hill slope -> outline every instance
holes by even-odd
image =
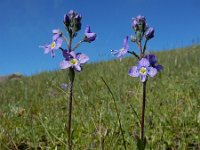
[[[128,149],[135,149],[135,145],[134,138],[135,134],[139,134],[139,122],[138,117],[141,113],[141,85],[139,79],[131,78],[127,73],[130,67],[136,64],[131,60],[134,58],[126,58],[121,61],[116,60],[91,64],[85,66],[83,72],[76,74],[74,90],[73,113],[73,141],[75,150],[92,149],[100,149],[103,145],[105,149],[123,149],[121,137],[116,113],[112,98],[101,78],[102,76],[113,92],[117,101],[117,105],[119,110],[125,137]],[[161,52],[157,52],[159,63],[164,66],[164,71],[148,81],[147,88],[147,101],[145,121],[145,132],[148,141],[147,148],[156,150],[159,149],[200,149],[200,134],[200,95],[200,57],[200,46],[193,46],[187,48]],[[46,72],[30,77],[24,77],[20,80],[0,84],[0,116],[1,120],[0,125],[0,149],[30,149],[56,149],[65,149],[66,145],[67,102],[68,98],[68,92],[61,89],[60,84],[67,81],[67,71],[56,71],[54,72]]]

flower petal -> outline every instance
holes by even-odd
[[[60,65],[61,69],[65,69],[71,67],[73,65],[69,62],[71,61],[65,61],[65,60],[61,62]]]
[[[78,60],[80,64],[82,64],[86,63],[89,59],[90,58],[86,55],[81,53],[77,53],[76,57]]]
[[[57,40],[60,36],[59,34],[54,34],[53,36],[53,40]]]
[[[46,54],[50,52],[51,50],[51,45],[47,45],[43,46],[39,46],[39,48],[43,48],[44,50],[45,55]]]
[[[85,34],[88,33],[92,32],[90,31],[90,27],[91,26],[87,25],[85,30]]]
[[[54,41],[61,37],[62,33],[59,29],[53,29],[52,31],[54,35],[53,34],[53,39]]]
[[[129,70],[128,74],[133,77],[138,77],[139,76],[139,72],[137,66],[134,66]]]
[[[154,66],[157,62],[157,57],[153,54],[148,54],[144,57],[147,58],[149,61],[151,66]]]
[[[69,52],[68,50],[64,50],[62,51],[63,57],[64,57],[66,61],[68,61],[72,58],[73,58]]]
[[[58,38],[55,42],[56,42],[56,46],[55,49],[59,49],[61,46],[63,41],[62,38]]]
[[[145,82],[147,77],[147,75],[144,75],[140,74],[140,80],[143,82]]]
[[[150,65],[150,63],[148,59],[144,58],[143,58],[138,62],[138,66],[139,68],[142,67],[149,67]]]
[[[77,71],[81,71],[81,68],[79,64],[78,64],[74,66]]]
[[[117,50],[111,50],[111,54],[114,55],[116,55],[120,52]]]
[[[76,55],[74,51],[71,51],[70,54],[73,58],[76,58]]]
[[[85,37],[86,35],[85,40],[85,41],[90,42],[94,41],[96,38],[96,33],[91,32],[93,33],[85,33]]]
[[[51,50],[51,56],[54,57],[55,57],[55,50]]]
[[[127,48],[128,44],[128,37],[127,35],[123,42],[123,45],[125,49]]]
[[[58,29],[54,29],[52,30],[53,34],[60,34],[62,32]]]
[[[150,77],[154,77],[157,73],[157,69],[152,67],[148,67],[148,72],[147,72]]]

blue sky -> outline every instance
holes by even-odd
[[[131,27],[131,18],[140,14],[145,16],[149,26],[155,27],[155,38],[150,41],[147,49],[152,50],[164,50],[179,47],[189,46],[193,42],[199,42],[200,34],[200,1],[198,0],[1,0],[0,5],[0,16],[1,20],[0,27],[0,50],[1,54],[0,63],[0,75],[10,74],[15,72],[19,72],[26,75],[32,75],[44,71],[59,69],[59,64],[62,59],[61,55],[57,53],[55,58],[53,59],[48,55],[43,54],[43,49],[38,48],[39,45],[43,45],[51,42],[52,36],[52,29],[59,28],[64,31],[62,20],[63,20],[63,15],[72,9],[82,14],[82,29],[75,41],[76,42],[82,38],[86,25],[90,25],[92,30],[97,33],[97,38],[95,42],[89,44],[84,43],[76,50],[82,52],[90,56],[90,62],[112,59],[114,57],[110,55],[110,49],[118,49],[122,47],[122,42],[125,36],[133,34]],[[135,49],[136,47],[130,42],[129,44],[131,48]]]

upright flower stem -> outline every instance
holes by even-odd
[[[141,140],[144,141],[144,122],[145,110],[146,96],[146,87],[147,79],[144,83],[143,81],[143,95],[142,108],[142,112],[141,125]]]
[[[68,110],[68,146],[69,150],[72,150],[72,143],[71,130],[72,114],[72,106],[73,90],[73,86],[75,75],[74,69],[72,68],[71,67],[69,71],[70,81],[70,91],[69,95]]]
[[[147,78],[146,81],[142,83],[143,88],[143,92],[142,105],[142,109],[141,124],[141,139],[143,143],[144,141],[144,123],[145,111],[146,97],[146,90]],[[140,43],[141,49],[140,47],[141,54],[141,58],[145,56],[144,55],[146,48],[147,40],[145,40],[145,43],[143,48],[143,50],[141,45]]]
[[[72,141],[71,130],[72,114],[72,107],[73,91],[73,85],[75,76],[75,72],[73,68],[71,66],[69,69],[70,86],[69,100],[68,103],[68,132],[67,130],[68,134],[68,149],[71,150],[72,150]],[[69,34],[69,41],[68,48],[70,52],[72,48],[71,49],[72,45],[71,47],[72,43],[72,34],[73,33]]]
[[[144,55],[141,42],[136,42],[139,50],[140,50],[140,56],[142,59]]]

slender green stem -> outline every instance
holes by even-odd
[[[126,150],[126,141],[125,140],[123,131],[121,122],[118,108],[117,107],[116,101],[113,93],[110,88],[106,82],[103,78],[102,76],[101,78],[102,80],[108,89],[111,95],[114,102],[114,104],[116,111],[117,115],[120,128],[123,140],[123,145],[125,150]]]
[[[81,43],[85,41],[83,40],[82,40],[78,42],[72,50],[73,51],[80,46]]]
[[[137,41],[136,43],[140,52],[140,58],[143,58],[143,52],[142,45],[140,41]]]
[[[72,49],[72,37],[70,36],[68,47],[68,48],[71,53]]]
[[[144,44],[143,51],[142,52],[144,56],[146,49],[146,47],[148,40],[146,39]]]
[[[143,81],[143,97],[142,108],[142,112],[141,125],[141,140],[144,141],[144,122],[145,110],[146,96],[146,85],[147,79],[144,83]]]
[[[133,55],[137,58],[140,59],[140,57],[133,51],[129,51],[127,52]]]

